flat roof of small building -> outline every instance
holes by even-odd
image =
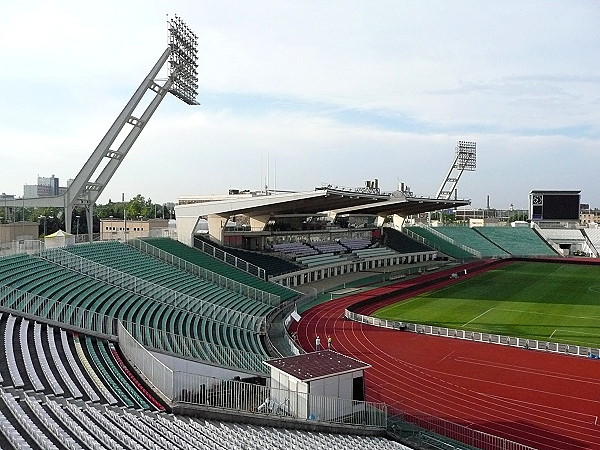
[[[269,366],[275,368],[302,381],[310,381],[314,380],[370,368],[370,365],[332,350],[322,350],[324,351],[313,352],[295,356],[268,360],[263,363]]]

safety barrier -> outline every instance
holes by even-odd
[[[536,350],[575,356],[595,358],[600,360],[600,349],[592,347],[575,345],[520,337],[514,337],[482,332],[456,329],[429,325],[417,324],[399,321],[395,321],[367,316],[346,309],[344,315],[347,319],[362,323],[385,328],[436,336],[509,346],[532,350]]]
[[[121,322],[118,322],[118,328],[119,348],[136,369],[143,374],[148,381],[160,392],[168,399],[173,399],[173,371],[149,352],[143,345],[138,342]]]
[[[40,252],[40,257],[60,266],[68,268],[94,279],[100,280],[110,284],[130,291],[142,296],[150,298],[161,303],[165,303],[177,308],[183,309],[193,314],[197,314],[207,320],[225,323],[231,326],[252,330],[259,333],[264,331],[265,323],[265,318],[244,313],[239,311],[216,305],[201,298],[195,297],[152,283],[148,281],[60,249],[54,249]],[[191,312],[192,304],[197,311]]]
[[[15,313],[36,320],[48,323],[63,325],[67,328],[77,331],[89,333],[109,339],[116,339],[117,333],[117,321],[112,317],[44,297],[36,295],[8,286],[2,285],[0,289],[0,309],[6,312]]]
[[[267,281],[266,271],[262,268],[246,261],[234,255],[216,247],[208,243],[201,239],[194,239],[195,248],[209,255],[230,265],[262,279]]]
[[[370,427],[385,428],[387,423],[387,404],[313,395],[291,390],[277,389],[266,386],[233,380],[224,380],[212,377],[182,372],[174,372],[173,389],[174,394],[173,403],[191,404],[250,413],[284,417],[301,420],[343,424],[349,424]]]
[[[281,301],[281,297],[241,283],[187,261],[174,255],[140,240],[128,241],[131,246],[168,263],[180,269],[193,274],[204,279],[227,289],[271,306],[277,306]]]

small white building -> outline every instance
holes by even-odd
[[[364,408],[365,393],[364,388],[364,370],[372,366],[363,362],[331,350],[325,350],[289,357],[269,360],[264,362],[271,370],[270,388],[272,402],[292,415],[303,419],[330,420],[361,412]]]
[[[46,249],[55,248],[59,248],[64,247],[70,245],[75,245],[75,236],[62,230],[58,230],[58,231],[54,233],[44,237],[44,243]]]

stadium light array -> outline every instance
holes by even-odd
[[[168,91],[189,105],[195,105],[199,104],[196,100],[198,93],[198,80],[197,47],[198,41],[197,36],[183,21],[179,16],[175,15],[173,18],[168,19],[170,55],[169,58],[169,76],[174,81]]]
[[[455,165],[457,169],[472,171],[476,170],[476,142],[462,141],[458,141],[456,147],[456,163]]]

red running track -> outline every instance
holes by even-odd
[[[373,294],[372,291],[330,301],[310,309],[303,314],[300,322],[292,326],[302,347],[308,351],[314,350],[314,341],[317,335],[326,343],[326,336],[331,336],[334,350],[369,363],[373,367],[368,369],[365,377],[367,400],[388,403],[391,413],[403,412],[408,415],[432,415],[464,426],[540,449],[566,450],[575,449],[600,449],[600,360],[552,354],[536,351],[383,329],[346,320],[343,316],[345,308]]]

